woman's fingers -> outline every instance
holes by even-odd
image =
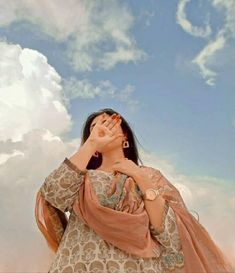
[[[107,127],[109,126],[107,125],[111,124],[109,123],[113,121],[116,115],[115,113],[113,114],[107,118],[106,117],[106,121],[102,124]]]
[[[110,129],[114,127],[115,124],[119,121],[120,117],[120,115],[116,114],[114,114],[108,118],[104,123],[103,125]]]
[[[113,132],[112,134],[112,130],[111,132],[106,126],[104,126],[101,128],[105,131],[105,135],[112,136]]]
[[[98,125],[102,125],[105,119],[106,119],[104,114],[102,115],[101,116],[97,122],[95,123]]]
[[[111,137],[111,141],[115,140],[116,138],[124,136],[122,133],[118,133],[120,134],[115,134]]]
[[[102,142],[109,142],[113,141],[117,138],[123,136],[123,133],[118,133],[119,125],[120,125],[122,121],[120,117],[120,115],[114,114],[108,117],[108,118],[104,115],[98,120],[96,124],[97,136],[102,138]],[[119,117],[117,118],[114,117]]]
[[[115,124],[114,123],[112,127],[109,127],[110,130],[115,133],[118,129],[118,127],[121,123],[122,122],[120,118],[119,120],[116,121]]]
[[[100,119],[98,120],[96,124],[99,125],[101,125],[109,129],[112,129],[118,122],[118,124],[120,123],[120,119],[121,119],[119,114],[113,113],[115,114],[113,114],[107,118],[107,117],[104,116],[106,115],[101,115]]]

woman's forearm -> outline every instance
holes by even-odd
[[[161,230],[163,223],[164,219],[163,218],[164,212],[165,200],[161,195],[156,198],[156,199],[152,201],[150,200],[146,200],[144,201],[146,210],[149,216],[150,223],[158,230]],[[133,177],[140,189],[143,193],[149,188],[155,188],[150,178],[142,171],[138,173],[136,173],[135,177]]]
[[[88,139],[85,143],[81,146],[80,147],[76,153],[69,158],[70,161],[78,167],[81,171],[85,171],[86,169],[86,167],[91,157],[96,150],[96,149],[93,143]]]

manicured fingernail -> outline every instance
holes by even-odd
[[[116,114],[115,113],[112,117],[112,119],[115,119],[116,118]]]

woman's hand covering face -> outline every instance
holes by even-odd
[[[102,150],[103,147],[108,144],[115,140],[115,139],[119,137],[124,136],[123,133],[118,133],[119,125],[120,125],[122,120],[121,119],[119,115],[114,114],[106,118],[105,115],[101,115],[100,117],[92,129],[90,134],[89,139],[93,144],[96,148],[97,151]]]

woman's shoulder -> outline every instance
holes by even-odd
[[[170,188],[175,188],[177,190],[173,184],[167,177],[163,171],[158,168],[151,166],[143,165],[139,166],[145,171],[150,178],[151,179],[160,186],[163,186],[167,188],[172,187]]]
[[[140,165],[139,167],[150,174],[156,174],[154,175],[159,174],[163,175],[162,174],[162,171],[161,173],[160,169],[157,168],[152,166],[144,165]]]
[[[159,168],[147,165],[141,165],[140,168],[143,169],[144,173],[146,173],[149,178],[156,182],[156,181],[160,181],[161,177],[164,177],[163,173],[161,172]]]

